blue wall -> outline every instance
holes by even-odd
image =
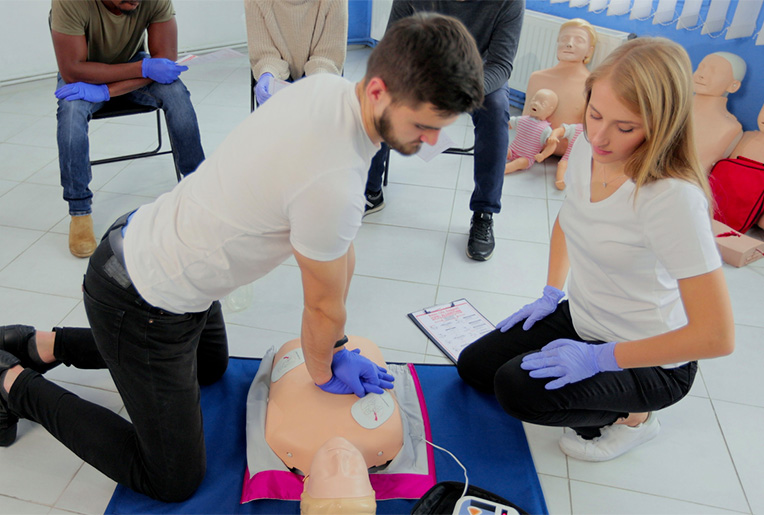
[[[365,44],[373,46],[374,42],[370,39],[371,15],[371,4],[372,0],[349,0],[348,9],[349,18],[348,29],[348,44]]]
[[[757,117],[764,102],[764,46],[755,46],[755,37],[727,40],[722,36],[715,38],[700,34],[700,28],[694,30],[676,29],[676,22],[664,26],[659,24],[653,25],[652,19],[644,21],[630,20],[628,15],[616,16],[607,16],[604,11],[598,14],[589,12],[588,7],[572,8],[565,3],[552,4],[547,0],[527,0],[526,5],[528,9],[566,18],[583,18],[594,25],[632,33],[642,36],[659,36],[668,38],[684,46],[690,56],[694,70],[706,55],[718,51],[731,52],[743,58],[747,64],[747,72],[739,91],[729,95],[728,108],[738,119],[746,130],[757,130]],[[728,23],[732,18],[738,0],[732,0],[728,13]],[[700,16],[700,20],[704,20],[709,2],[704,0]],[[762,27],[764,20],[764,8],[756,26]],[[683,0],[679,0],[676,11],[681,13]]]

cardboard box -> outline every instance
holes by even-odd
[[[736,267],[741,267],[764,257],[764,242],[736,231],[724,224],[712,219],[712,229],[714,233],[717,244],[724,262]]]

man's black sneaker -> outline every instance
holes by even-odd
[[[365,208],[364,217],[369,214],[377,212],[383,209],[385,206],[382,190],[376,192],[365,191],[365,197],[366,201]]]
[[[484,212],[475,212],[472,218],[466,252],[468,257],[474,260],[483,261],[490,259],[494,250],[495,242],[493,232],[493,226],[492,213]]]

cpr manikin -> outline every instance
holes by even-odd
[[[693,109],[696,142],[702,166],[709,174],[715,162],[729,156],[743,136],[742,126],[734,116],[727,109],[727,95],[738,91],[746,72],[746,62],[737,55],[726,52],[716,52],[706,56],[701,62],[693,75],[694,90]]]
[[[563,123],[571,125],[582,124],[585,106],[584,89],[586,79],[590,73],[586,65],[591,61],[597,42],[597,33],[589,22],[578,17],[563,23],[560,28],[557,41],[557,56],[558,62],[554,67],[533,72],[530,76],[526,90],[526,98],[532,98],[539,89],[550,89],[558,95],[558,107],[549,119],[553,129],[561,128]],[[569,138],[561,138],[553,154],[563,156],[572,144]],[[556,184],[561,190],[564,186],[563,179],[567,163],[566,159],[562,165],[557,168]],[[530,107],[527,102],[522,114],[528,115]]]
[[[376,512],[375,493],[371,486],[365,461],[359,450],[343,437],[333,437],[326,441],[316,452],[313,458],[301,497],[300,510],[303,515],[367,514],[372,515]]]
[[[515,136],[509,147],[505,169],[505,174],[530,168],[536,162],[541,162],[552,154],[558,142],[556,137],[551,137],[553,133],[549,118],[554,112],[558,104],[558,98],[554,91],[547,89],[539,89],[526,104],[528,115],[510,117],[509,128],[516,130]]]
[[[758,130],[744,132],[740,141],[731,153],[730,157],[735,158],[741,156],[760,162],[764,163],[764,105],[762,105],[757,121]],[[764,230],[764,216],[756,224]]]
[[[367,468],[384,466],[396,456],[403,446],[403,428],[397,400],[391,391],[385,390],[384,394],[368,394],[362,398],[352,395],[337,395],[326,392],[317,387],[309,375],[302,356],[299,338],[284,344],[274,356],[269,395],[265,418],[265,440],[271,449],[290,470],[306,474],[317,450],[334,437],[340,436],[348,440],[362,455]],[[346,345],[348,350],[360,349],[362,354],[382,367],[386,366],[378,347],[368,339],[352,336]]]

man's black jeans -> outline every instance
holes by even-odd
[[[125,216],[112,226],[91,258],[83,285],[85,307],[92,331],[69,332],[81,336],[65,338],[57,344],[56,357],[66,364],[82,368],[108,367],[130,417],[131,423],[110,410],[81,399],[30,370],[25,370],[14,384],[10,398],[11,411],[38,422],[76,454],[114,480],[148,496],[168,502],[184,500],[194,492],[204,476],[206,463],[199,385],[214,382],[222,376],[228,364],[228,349],[224,322],[220,304],[216,301],[206,312],[179,314],[169,313],[149,305],[140,297],[124,271],[122,256],[114,253],[109,236],[110,231],[120,231]]]

